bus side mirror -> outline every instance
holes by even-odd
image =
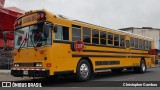
[[[55,26],[53,27],[54,33],[57,33],[58,29],[57,26]]]
[[[46,24],[45,26],[44,24],[44,31],[43,31],[46,37],[50,36],[49,35],[50,26]]]

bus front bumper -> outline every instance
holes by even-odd
[[[21,77],[25,76],[32,77],[48,77],[49,75],[49,70],[45,69],[36,69],[38,68],[34,69],[22,69],[16,68],[12,68],[11,71],[11,75],[15,76],[16,77]]]

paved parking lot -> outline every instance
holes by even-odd
[[[107,81],[160,81],[160,67],[156,67],[154,68],[148,69],[146,73],[145,74],[141,74],[135,73],[131,71],[127,71],[119,74],[112,73],[110,72],[95,74],[95,78],[87,82],[75,82],[73,78],[72,77],[68,78],[59,78],[46,80],[42,79],[36,79],[36,82],[43,82],[43,86],[45,86],[47,90],[53,89],[59,89],[59,90],[63,89],[70,90],[74,89],[79,90],[83,90],[81,89],[87,90],[91,89],[94,90],[101,89],[99,90],[104,89],[121,90],[126,90],[130,89],[132,90],[134,88],[122,87],[98,87],[94,86],[97,84],[101,84],[105,85]],[[31,78],[26,77],[24,78],[19,78],[11,76],[9,72],[5,71],[7,72],[4,73],[0,71],[0,81],[16,81],[21,82],[19,81],[25,82],[29,82],[34,80]],[[150,90],[147,88],[138,88],[136,89],[145,90]],[[116,84],[113,82],[109,83],[112,84]],[[34,88],[38,90],[40,89],[36,88]],[[20,89],[18,88],[19,89],[14,89],[16,90]],[[93,83],[94,81],[94,85]],[[101,83],[98,83],[99,82]]]

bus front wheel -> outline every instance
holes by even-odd
[[[90,79],[91,75],[91,67],[88,61],[84,59],[80,60],[77,66],[76,73],[76,77],[78,81],[86,81]]]

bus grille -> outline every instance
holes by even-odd
[[[33,63],[20,63],[19,66],[22,67],[34,67],[36,65]]]

